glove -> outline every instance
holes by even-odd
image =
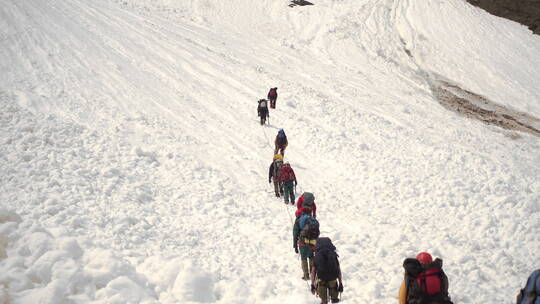
[[[343,292],[343,287],[342,283],[338,283],[338,288],[337,286],[338,292]]]
[[[298,247],[294,247],[295,253],[298,254],[298,252],[299,254]]]
[[[311,284],[311,293],[315,295],[316,291],[316,288],[314,284]]]
[[[296,187],[297,185],[297,181],[295,179],[294,184]]]

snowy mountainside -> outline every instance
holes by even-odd
[[[314,191],[323,235],[332,237],[341,257],[345,284],[344,301],[352,303],[395,303],[402,274],[401,260],[425,249],[444,259],[454,303],[509,303],[539,259],[540,161],[538,137],[506,130],[465,118],[443,108],[431,93],[434,82],[447,81],[484,96],[500,105],[540,117],[540,87],[538,83],[540,40],[524,27],[492,16],[461,1],[318,1],[312,6],[288,8],[286,1],[97,1],[46,1],[2,2],[0,14],[2,44],[1,121],[0,170],[2,174],[0,225],[0,283],[0,301],[15,303],[247,303],[317,303],[301,278],[300,264],[292,249],[291,230],[294,210],[273,197],[267,178],[276,130],[284,127],[290,142],[286,155],[300,179],[298,191]],[[277,85],[279,95],[277,109],[270,112],[270,125],[259,127],[255,111],[256,101]]]

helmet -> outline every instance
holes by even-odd
[[[416,257],[417,260],[422,264],[428,264],[432,262],[433,261],[432,257],[429,253],[425,252],[420,252]]]
[[[274,154],[273,160],[280,159],[282,160],[283,158],[284,157],[280,154],[276,154],[275,156]]]

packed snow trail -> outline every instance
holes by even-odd
[[[424,249],[444,259],[452,298],[456,303],[509,302],[539,258],[540,160],[538,138],[524,134],[520,140],[510,140],[513,133],[459,117],[441,107],[433,97],[428,76],[437,76],[501,103],[540,117],[540,88],[536,75],[540,68],[540,39],[519,25],[489,15],[460,1],[318,1],[312,6],[290,8],[281,1],[177,2],[135,0],[113,1],[48,1],[0,2],[0,65],[1,139],[0,244],[6,244],[6,258],[0,261],[0,300],[21,303],[49,302],[150,303],[317,303],[300,278],[300,263],[293,251],[291,221],[281,200],[274,199],[267,178],[276,130],[284,127],[290,142],[286,154],[299,179],[299,190],[315,192],[322,235],[331,237],[340,254],[345,286],[343,300],[349,303],[394,303],[402,275],[401,260]],[[271,125],[259,127],[255,104],[272,87],[279,87],[278,109],[270,111]]]

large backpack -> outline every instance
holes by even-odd
[[[283,166],[283,160],[280,158],[276,158],[274,161],[274,170],[273,175],[274,177],[278,177],[280,171]]]
[[[318,238],[320,234],[319,227],[319,223],[316,218],[306,214],[305,214],[301,216],[299,220],[300,236],[311,240],[314,240]]]
[[[286,141],[287,138],[285,133],[282,128],[278,133],[277,138],[277,144],[280,146],[284,145]]]
[[[277,88],[271,88],[268,94],[268,97],[276,97],[277,95]]]
[[[335,253],[336,248],[328,237],[322,237],[317,240],[317,244],[315,250],[314,262],[317,272],[318,278],[324,281],[332,281],[337,279],[339,274],[339,267],[338,256],[336,252]]]
[[[314,196],[312,193],[308,192],[304,192],[302,196],[303,196],[302,208],[311,209],[313,209],[312,208],[314,201]]]
[[[435,262],[436,264],[429,268],[425,269],[423,267],[416,259],[407,259],[405,263],[410,263],[406,269],[414,268],[415,271],[407,273],[406,277],[407,291],[408,289],[407,303],[410,304],[453,303],[448,299],[447,290],[443,290],[443,280],[442,261],[438,259]],[[415,264],[411,266],[412,262]]]
[[[282,173],[280,173],[281,177],[282,177],[282,181],[294,181],[295,179],[295,177],[294,172],[290,166],[290,164],[284,164],[282,168]]]
[[[259,108],[266,108],[267,106],[267,101],[265,99],[261,99],[260,101],[259,99]]]
[[[524,288],[520,290],[520,292],[517,297],[516,304],[540,304],[540,268],[530,275]]]

